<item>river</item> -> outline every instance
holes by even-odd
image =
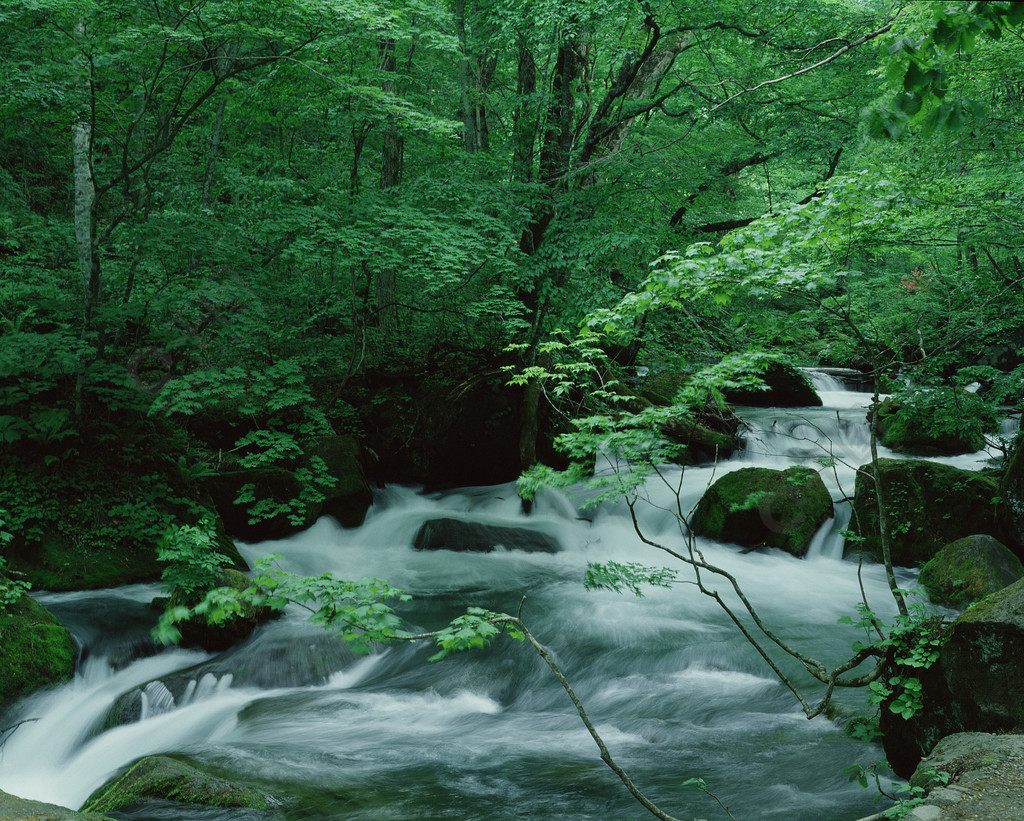
[[[151,802],[113,817],[141,821],[389,819],[558,819],[564,821],[649,818],[603,762],[569,700],[540,658],[529,647],[509,639],[432,664],[432,647],[402,644],[359,657],[306,623],[299,611],[264,626],[244,646],[219,656],[174,648],[152,656],[138,653],[155,618],[148,605],[158,586],[134,586],[109,590],[36,596],[68,626],[84,649],[74,681],[22,701],[0,716],[0,727],[29,718],[0,749],[0,790],[77,809],[104,782],[143,755],[166,753],[188,757],[217,773],[253,783],[286,800],[274,811],[230,810]],[[881,748],[852,740],[828,717],[810,720],[716,606],[688,583],[649,591],[644,598],[585,590],[581,582],[588,562],[616,561],[668,565],[670,558],[641,543],[621,505],[583,511],[574,497],[544,492],[527,517],[511,485],[427,494],[404,486],[381,490],[363,526],[345,530],[329,517],[286,541],[239,546],[248,561],[274,552],[283,568],[297,573],[384,578],[414,597],[400,612],[415,628],[436,629],[470,605],[521,614],[562,667],[615,757],[650,797],[680,819],[727,819],[714,800],[683,782],[700,777],[740,821],[848,821],[880,810],[873,793],[850,781],[844,768],[883,758]],[[638,513],[646,536],[679,546],[670,487],[681,477],[680,495],[687,510],[716,475],[744,466],[810,464],[819,469],[837,500],[853,490],[853,468],[869,460],[864,408],[870,398],[818,377],[825,408],[743,411],[752,428],[747,449],[721,465],[669,470],[665,482],[648,483],[651,499]],[[838,618],[853,614],[861,597],[856,563],[841,559],[845,503],[802,560],[772,549],[743,553],[736,546],[700,541],[707,558],[736,574],[765,619],[792,643],[832,664],[845,658],[858,635]],[[441,517],[536,530],[558,541],[557,553],[416,551],[411,544],[423,522]],[[880,566],[867,566],[862,573],[871,606],[886,615],[893,612]],[[123,713],[126,692],[138,707],[128,724],[110,720],[112,708]],[[864,693],[840,693],[843,709],[864,712]],[[815,460],[830,451],[849,464],[825,469]],[[985,453],[946,461],[976,468]],[[913,587],[915,572],[904,569],[899,581]]]

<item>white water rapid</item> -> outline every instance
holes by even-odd
[[[154,620],[145,605],[160,590],[150,586],[37,597],[69,627],[87,651],[74,682],[17,703],[0,717],[0,728],[22,722],[0,749],[0,790],[77,809],[95,789],[141,756],[157,753],[185,756],[226,777],[257,785],[284,800],[270,813],[151,802],[114,818],[183,821],[390,819],[558,819],[562,821],[648,817],[603,762],[568,699],[541,660],[526,646],[505,638],[484,649],[430,664],[431,647],[405,645],[358,657],[305,624],[298,612],[261,628],[245,646],[219,656],[176,650],[136,659],[129,653]],[[851,740],[827,717],[807,721],[797,703],[712,602],[687,584],[652,590],[643,599],[582,589],[586,564],[611,560],[668,566],[672,559],[640,543],[623,508],[581,512],[568,496],[542,494],[529,517],[522,513],[513,485],[430,494],[395,486],[379,493],[363,527],[345,530],[329,517],[287,541],[240,546],[249,560],[277,552],[286,571],[382,577],[415,597],[401,611],[418,628],[437,628],[472,605],[521,613],[561,665],[615,757],[652,799],[678,818],[726,819],[713,800],[683,782],[701,777],[741,821],[848,821],[877,811],[873,794],[850,782],[843,768],[881,758],[881,749]],[[861,596],[856,564],[840,558],[848,505],[837,505],[837,519],[825,524],[805,561],[771,549],[744,554],[735,546],[701,541],[707,558],[738,576],[750,599],[784,638],[830,663],[841,661],[860,636],[836,620],[854,613]],[[819,469],[837,500],[853,492],[853,468],[869,460],[864,408],[869,397],[819,379],[825,408],[743,411],[751,429],[747,451],[717,467],[687,468],[680,493],[688,510],[715,476],[744,466],[809,464]],[[558,553],[415,551],[412,538],[424,521],[441,517],[539,530],[561,545]],[[645,536],[678,547],[670,486],[680,473],[674,469],[649,491],[655,504],[639,511]],[[875,610],[892,613],[881,570],[866,566],[862,580]],[[864,694],[856,691],[838,696],[845,708],[863,710]],[[985,453],[948,462],[977,467]],[[832,454],[840,461],[826,468],[814,460]],[[915,574],[905,570],[900,582],[913,586]]]

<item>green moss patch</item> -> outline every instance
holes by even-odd
[[[0,821],[112,821],[108,817],[91,813],[79,813],[66,808],[51,804],[24,799],[0,791]]]
[[[265,810],[280,804],[275,798],[257,789],[231,782],[209,774],[186,762],[166,756],[154,756],[140,759],[122,775],[93,794],[84,805],[83,811],[104,813],[115,812],[149,799],[161,799],[219,807],[242,807]]]
[[[944,547],[922,567],[919,579],[933,601],[945,603],[957,607],[963,607],[1003,588],[1024,577],[1024,566],[1011,551],[991,536],[977,535],[963,538]]]
[[[43,687],[69,679],[73,675],[75,663],[75,649],[70,635],[54,616],[27,595],[22,595],[19,600],[0,613],[0,701]]]
[[[1002,529],[997,522],[995,504],[998,494],[997,482],[990,476],[929,461],[880,459],[878,463],[884,490],[893,562],[900,566],[914,567],[926,563],[946,545],[968,535],[985,534],[1002,540]],[[856,538],[847,542],[847,553],[859,549],[872,558],[881,559],[881,549],[878,504],[871,465],[864,465],[858,471],[850,530]]]
[[[697,533],[718,540],[748,546],[768,545],[782,548],[795,555],[804,555],[820,525],[833,514],[833,504],[824,483],[815,471],[804,467],[794,467],[784,471],[753,467],[739,469],[723,476],[712,484],[699,503],[694,516],[694,528]]]

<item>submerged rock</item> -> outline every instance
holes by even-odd
[[[560,549],[557,540],[546,534],[532,529],[487,525],[448,518],[427,520],[419,529],[414,539],[414,548],[420,550],[443,550],[482,552],[490,552],[500,547],[509,550],[554,553]]]
[[[933,601],[957,607],[963,607],[1003,588],[1024,577],[1024,565],[1010,550],[992,536],[984,535],[971,535],[944,546],[921,570],[919,581],[926,590]]]
[[[83,807],[83,811],[104,813],[115,812],[148,799],[166,799],[179,802],[221,807],[245,807],[259,809],[269,809],[280,804],[277,799],[258,789],[225,780],[207,773],[189,763],[166,756],[154,756],[140,759],[122,775],[93,793]]]
[[[18,600],[0,611],[0,702],[29,691],[70,679],[74,672],[76,652],[71,636],[55,617],[27,594],[22,594]]]
[[[890,526],[890,536],[893,564],[910,567],[928,562],[944,545],[969,535],[983,534],[1002,539],[1003,529],[997,521],[994,503],[998,495],[996,480],[983,474],[925,460],[878,460]],[[859,550],[875,559],[881,559],[881,549],[878,506],[871,464],[858,469],[850,530],[857,538],[846,542],[847,554]]]
[[[139,721],[144,713],[150,715],[172,711],[229,687],[252,687],[264,689],[314,687],[324,685],[333,674],[349,667],[364,656],[356,653],[351,646],[328,633],[317,630],[307,635],[297,635],[289,630],[276,637],[261,636],[259,641],[243,643],[210,660],[188,669],[163,676],[127,691],[117,698],[96,730],[103,731]]]
[[[832,500],[820,476],[809,467],[793,467],[784,471],[752,467],[736,470],[721,477],[708,488],[697,507],[693,524],[695,532],[713,539],[748,546],[768,545],[778,547],[798,556],[805,554],[816,531],[826,519],[833,515]]]

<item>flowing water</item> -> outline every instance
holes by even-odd
[[[305,623],[299,611],[262,627],[247,644],[219,656],[177,649],[138,658],[154,614],[147,608],[158,587],[136,586],[103,591],[37,595],[72,631],[85,650],[73,682],[25,700],[0,717],[0,728],[28,719],[0,747],[0,790],[77,809],[103,783],[139,757],[160,752],[184,756],[217,773],[254,784],[285,800],[271,813],[149,802],[114,818],[195,820],[326,819],[625,819],[649,817],[602,762],[572,705],[543,662],[529,647],[509,639],[432,664],[429,646],[401,645],[360,657]],[[543,494],[528,517],[511,485],[429,494],[394,486],[379,493],[363,527],[345,530],[329,517],[286,541],[239,546],[249,561],[275,552],[283,569],[299,573],[384,578],[415,597],[400,610],[412,626],[435,630],[469,606],[518,611],[562,667],[614,756],[653,799],[678,818],[727,819],[712,799],[683,782],[701,777],[738,819],[849,820],[876,812],[871,793],[850,782],[843,768],[883,757],[880,748],[851,740],[827,717],[807,721],[794,699],[713,603],[686,583],[651,591],[643,598],[583,590],[582,579],[588,562],[620,561],[669,566],[672,558],[640,542],[623,507],[581,510],[571,497]],[[826,408],[744,412],[751,428],[746,451],[716,466],[672,470],[648,485],[649,502],[638,511],[644,536],[673,548],[681,546],[672,505],[689,509],[714,477],[743,466],[809,464],[820,470],[837,501],[853,492],[853,469],[869,459],[864,409],[869,397],[817,378]],[[836,620],[853,613],[861,595],[856,564],[840,558],[848,504],[840,503],[804,561],[775,550],[749,551],[701,540],[707,559],[735,574],[760,612],[786,639],[829,663],[842,660],[859,636]],[[423,522],[438,517],[539,530],[560,544],[557,554],[497,550],[488,554],[413,550],[414,535]],[[891,614],[881,568],[870,566],[861,573],[871,607]],[[863,712],[863,692],[840,693],[840,704]],[[786,666],[815,695],[805,674]],[[900,583],[914,585],[914,573],[903,571]],[[976,467],[985,453],[959,460]]]

